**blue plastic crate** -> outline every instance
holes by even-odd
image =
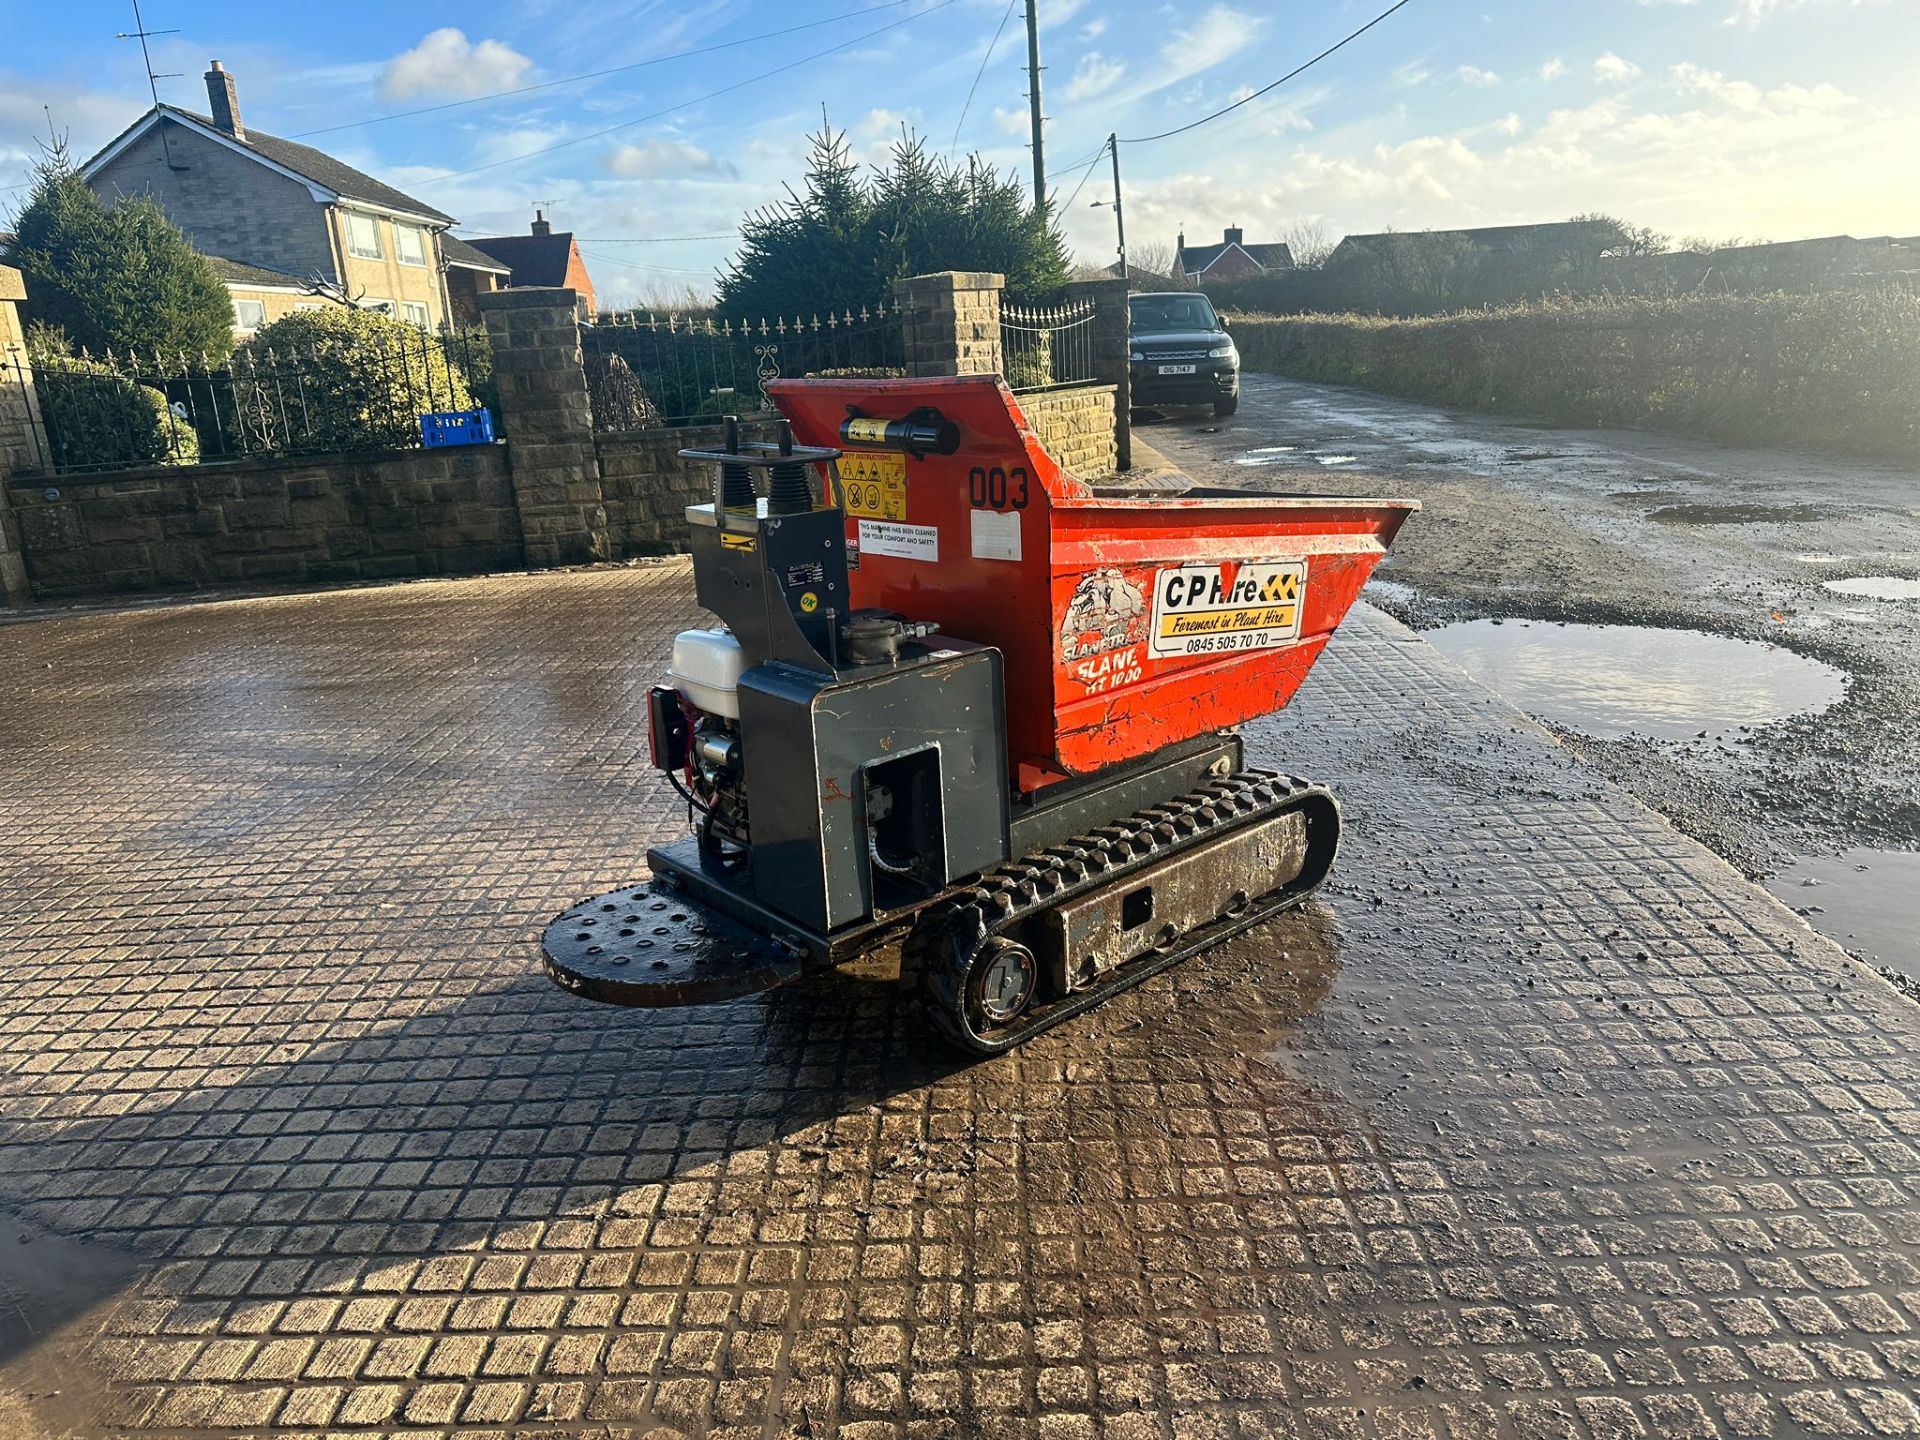
[[[424,413],[420,417],[422,444],[430,448],[438,447],[489,444],[495,439],[490,411],[482,408],[468,411]]]

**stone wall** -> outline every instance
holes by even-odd
[[[688,548],[685,508],[712,500],[712,467],[679,459],[680,449],[716,449],[724,445],[724,431],[719,425],[600,434],[596,437],[610,554],[613,559],[682,552]],[[771,422],[747,422],[740,426],[743,440],[773,440],[775,428]]]
[[[34,591],[42,597],[230,584],[323,582],[477,572],[525,563],[505,445],[387,453],[316,456],[16,480],[10,488]]]
[[[1050,455],[1075,477],[1088,482],[1111,478],[1117,471],[1115,411],[1117,388],[1112,385],[1097,385],[1019,394],[1016,398],[1029,425]]]

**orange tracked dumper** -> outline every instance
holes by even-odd
[[[666,681],[650,693],[651,760],[688,799],[694,834],[649,852],[650,878],[571,908],[548,927],[543,949],[554,980],[593,999],[639,1006],[700,1003],[765,989],[900,940],[932,1021],[962,1049],[993,1054],[1301,900],[1326,878],[1338,844],[1339,808],[1323,786],[1245,766],[1234,726],[1287,705],[1416,503],[1190,491],[1176,497],[1098,496],[1046,455],[1009,390],[994,376],[931,379],[771,381],[766,391],[786,419],[778,442],[681,453],[714,467],[714,500],[688,510],[697,599],[722,623],[678,636]]]

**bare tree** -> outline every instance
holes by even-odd
[[[1158,278],[1171,278],[1175,259],[1174,247],[1162,240],[1147,240],[1129,247],[1128,256],[1129,269],[1136,274],[1143,272],[1147,275]]]
[[[1292,221],[1281,229],[1280,239],[1287,244],[1295,266],[1304,269],[1317,269],[1323,266],[1335,247],[1328,237],[1322,221],[1317,217],[1305,217]]]
[[[1602,254],[1605,258],[1633,258],[1670,253],[1674,247],[1671,237],[1648,226],[1636,226],[1618,217],[1601,212],[1587,212],[1571,217],[1571,223],[1586,223],[1606,226],[1612,232]]]

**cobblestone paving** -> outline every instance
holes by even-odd
[[[670,564],[71,616],[0,627],[1,1204],[24,1222],[141,1258],[141,1279],[87,1320],[100,1434],[821,1437],[1707,1437],[1920,1434],[1920,1247],[1914,1010],[1705,853],[1592,776],[1389,622],[1362,611],[1289,713],[1254,730],[1255,754],[1341,786],[1352,836],[1327,901],[1188,964],[1006,1058],[964,1068],[937,1055],[882,975],[848,976],[719,1008],[640,1015],[575,1002],[538,975],[535,937],[564,903],[630,878],[645,844],[679,822],[643,771],[642,693],[688,609],[686,569]]]

